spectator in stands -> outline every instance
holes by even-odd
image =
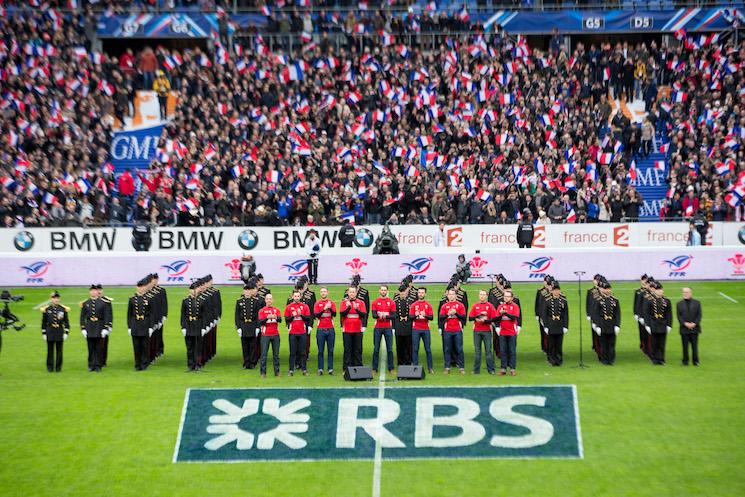
[[[551,205],[549,206],[547,214],[551,221],[551,224],[559,224],[563,223],[566,217],[567,212],[561,202],[560,198],[556,197],[553,201]]]
[[[170,83],[164,72],[161,69],[156,71],[157,76],[152,85],[152,89],[156,92],[159,104],[161,121],[167,119],[167,109],[168,97],[171,88]]]

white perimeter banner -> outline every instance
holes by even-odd
[[[301,256],[304,241],[310,228],[233,227],[229,228],[161,228],[152,232],[150,253],[209,252],[251,252],[257,255],[283,253]],[[615,223],[571,224],[536,226],[533,246],[540,249],[581,248],[683,247],[686,243],[689,228],[687,222],[665,223]],[[133,253],[132,228],[30,228],[26,229],[0,229],[0,253],[81,253],[102,252]],[[469,225],[449,226],[445,228],[445,246],[433,252],[466,252],[480,250],[517,248],[516,236],[517,226],[513,225]],[[314,227],[319,233],[324,255],[371,253],[375,241],[381,232],[382,226],[358,226],[354,249],[339,249],[338,227]],[[438,227],[430,225],[390,226],[398,240],[400,253],[414,255],[433,251]],[[745,246],[745,223],[721,223],[711,223],[706,245],[715,246]]]
[[[511,281],[537,281],[548,273],[563,281],[576,281],[575,271],[585,271],[585,279],[590,279],[594,273],[602,273],[611,280],[636,280],[644,272],[660,279],[741,279],[745,280],[745,250],[738,247],[681,247],[674,249],[655,248],[617,250],[599,249],[511,250],[468,254],[473,281],[488,281],[488,275],[502,273]],[[184,285],[197,278],[211,273],[217,285],[240,284],[240,254],[207,254],[194,252],[177,254],[138,253],[132,254],[46,254],[38,257],[31,254],[6,256],[0,259],[0,287],[37,286],[84,286],[93,283],[108,285],[131,285],[148,273],[157,272],[164,285]],[[319,257],[319,279],[320,284],[347,283],[357,273],[368,283],[397,283],[410,273],[417,282],[447,282],[455,270],[457,254],[407,255],[328,255]],[[307,261],[295,255],[256,255],[257,265],[267,284],[287,284],[308,273]]]

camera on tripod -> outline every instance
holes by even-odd
[[[20,295],[12,296],[9,290],[3,290],[0,294],[0,300],[3,304],[3,308],[0,312],[0,331],[8,329],[11,327],[17,331],[22,330],[26,325],[20,322],[19,318],[11,312],[9,305],[12,303],[24,300],[24,296]]]

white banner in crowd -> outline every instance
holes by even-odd
[[[575,271],[584,270],[588,279],[595,273],[602,273],[611,280],[636,280],[643,273],[649,273],[659,279],[745,279],[745,249],[737,247],[682,247],[673,249],[648,248],[609,251],[605,249],[506,250],[468,254],[473,281],[488,281],[488,275],[502,273],[513,281],[538,281],[547,273],[563,281],[575,281]],[[176,254],[44,254],[39,256],[14,254],[0,259],[0,287],[32,286],[81,286],[97,283],[108,285],[131,285],[147,273],[157,272],[164,285],[183,285],[198,277],[211,274],[217,284],[240,284],[240,254],[210,254],[192,252]],[[454,272],[457,253],[421,255],[327,255],[319,258],[319,283],[346,283],[357,273],[368,283],[396,283],[409,274],[418,282],[446,282]],[[289,255],[256,255],[256,263],[267,284],[290,284],[309,270],[305,258]]]
[[[290,254],[302,255],[302,247],[309,228],[232,227],[228,228],[161,228],[152,233],[151,253],[176,252],[210,252],[221,251],[275,254],[279,251]],[[591,248],[684,247],[688,236],[688,223],[671,223],[619,223],[569,224],[536,226],[533,247],[538,248]],[[47,253],[134,252],[132,228],[28,228],[28,229],[0,229],[0,253]],[[445,252],[517,248],[515,224],[509,225],[462,225],[445,227]],[[433,248],[438,227],[430,225],[390,226],[398,240],[400,252],[406,254],[425,253]],[[707,245],[715,246],[745,246],[745,223],[710,223]],[[358,226],[354,253],[370,252],[383,227],[378,226]],[[338,227],[320,227],[315,229],[319,232],[324,254],[347,254],[349,250],[339,250]]]

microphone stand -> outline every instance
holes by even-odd
[[[578,311],[579,321],[579,362],[577,366],[574,366],[583,369],[590,367],[584,363],[583,356],[583,329],[582,306],[582,291],[581,293],[582,285],[582,276],[587,272],[583,271],[575,271],[574,273],[578,279]]]

